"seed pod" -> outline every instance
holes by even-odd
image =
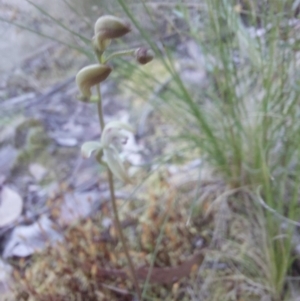
[[[95,44],[100,51],[104,51],[106,47],[106,43],[104,41],[112,39],[121,37],[131,31],[130,24],[122,19],[114,16],[109,15],[105,15],[101,17],[96,21],[94,28],[95,35],[93,39],[94,41],[94,46]]]
[[[144,47],[140,47],[135,51],[134,55],[138,63],[142,64],[142,65],[146,64],[154,59],[154,55],[153,51],[148,49]]]
[[[112,69],[110,66],[106,65],[98,64],[94,64],[96,65],[90,65],[85,67],[78,72],[76,76],[76,82],[78,87],[82,94],[85,98],[90,98],[92,94],[91,91],[91,87],[96,85],[100,83],[106,79],[109,75],[111,73]]]

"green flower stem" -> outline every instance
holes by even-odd
[[[100,85],[97,85],[97,90],[98,98],[97,105],[99,120],[100,125],[101,129],[101,132],[104,128],[105,124],[104,120],[104,116],[102,106],[102,100],[100,88]]]
[[[127,50],[124,50],[115,52],[111,54],[106,58],[103,61],[103,63],[105,63],[114,58],[124,56],[133,56],[135,51],[137,50],[135,49],[131,49]]]
[[[115,197],[115,191],[114,186],[113,175],[109,168],[107,166],[107,171],[108,177],[109,187],[111,198],[114,216],[115,218],[116,226],[118,233],[120,239],[127,259],[129,266],[129,268],[134,285],[138,296],[138,300],[140,301],[142,300],[141,295],[141,293],[139,285],[138,280],[134,267],[129,251],[124,235],[120,221],[118,210]],[[97,103],[99,119],[100,126],[102,131],[103,131],[105,125],[102,106],[102,100],[101,96],[100,85],[97,85],[98,102]]]
[[[98,61],[100,64],[104,62],[102,62],[103,58],[103,51],[99,51],[98,49],[94,48],[94,52]]]

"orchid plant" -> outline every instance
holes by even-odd
[[[133,56],[139,64],[145,64],[151,61],[154,56],[151,50],[143,47],[115,52],[105,58],[105,51],[110,44],[112,39],[119,38],[125,35],[131,31],[130,25],[124,20],[114,16],[104,15],[97,20],[94,27],[94,36],[92,40],[93,47],[99,64],[88,65],[77,73],[76,80],[77,85],[81,93],[79,99],[83,101],[97,104],[100,126],[102,131],[101,138],[97,141],[89,141],[84,143],[81,148],[82,155],[87,158],[94,154],[98,163],[107,166],[108,178],[112,204],[118,232],[125,254],[127,258],[132,278],[136,291],[139,300],[141,300],[141,294],[138,281],[121,226],[116,203],[115,196],[114,181],[113,176],[126,183],[133,183],[126,171],[119,153],[122,147],[127,142],[127,138],[126,132],[134,132],[133,127],[126,123],[116,121],[112,121],[106,124],[104,120],[100,87],[100,83],[107,79],[113,69],[107,63],[114,58],[126,55]],[[96,86],[97,95],[92,95],[92,87]]]
[[[134,129],[128,124],[122,122],[116,121],[111,121],[105,125],[100,141],[91,141],[85,142],[82,146],[81,150],[83,157],[89,158],[94,151],[96,154],[96,158],[100,164],[105,164],[102,160],[102,156],[104,159],[111,171],[118,179],[126,183],[132,183],[124,167],[118,151],[122,147],[120,146],[127,142],[127,135],[122,132],[123,129],[130,132],[134,132]]]

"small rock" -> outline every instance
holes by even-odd
[[[46,176],[47,172],[48,172],[46,168],[41,165],[37,163],[32,163],[31,165],[30,163],[29,170],[30,173],[38,183],[39,182]]]
[[[84,129],[82,125],[76,124],[72,121],[67,123],[63,126],[63,130],[67,132],[70,136],[80,138],[84,133]]]
[[[55,138],[55,142],[56,141],[58,145],[68,147],[73,147],[77,145],[78,144],[78,140],[75,138],[70,137],[68,138]]]
[[[62,235],[54,230],[54,225],[47,215],[42,215],[37,222],[27,226],[17,226],[13,231],[7,243],[4,248],[3,255],[4,258],[7,258],[15,256],[18,257],[26,257],[31,255],[35,252],[44,249],[48,243],[52,243],[58,240],[62,240]]]
[[[18,219],[22,212],[23,202],[23,201],[19,194],[10,188],[6,186],[4,186],[1,191],[0,198],[0,227],[3,227],[8,225],[12,223]]]
[[[15,162],[17,157],[17,153],[18,153],[16,149],[10,145],[8,145],[6,146],[1,148],[0,151],[0,174],[7,176],[14,165]]]

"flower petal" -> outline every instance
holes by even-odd
[[[104,148],[109,146],[113,141],[116,138],[124,138],[127,136],[122,133],[121,134],[120,130],[124,130],[132,132],[134,132],[134,129],[128,124],[123,122],[115,121],[111,121],[106,125],[101,136],[101,144],[102,144]]]
[[[81,153],[85,158],[89,158],[93,152],[98,150],[98,151],[102,149],[102,146],[100,142],[96,141],[88,141],[83,144],[81,148]]]
[[[131,179],[129,177],[121,160],[115,148],[111,147],[104,149],[104,155],[106,159],[107,164],[112,173],[120,180],[126,183],[131,183]]]
[[[109,122],[108,122],[105,128],[115,128],[120,130],[122,129],[126,130],[130,132],[134,132],[134,128],[130,125],[128,123],[117,121],[111,121]]]

